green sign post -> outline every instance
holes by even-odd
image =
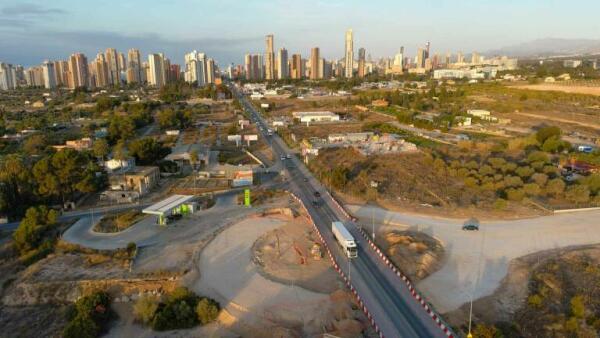
[[[251,206],[250,197],[250,189],[245,189],[244,192],[244,204],[246,207],[250,207]]]

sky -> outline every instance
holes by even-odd
[[[290,53],[300,53],[308,57],[311,47],[320,47],[322,56],[329,59],[343,58],[344,34],[348,28],[353,28],[355,50],[363,46],[372,57],[393,56],[403,45],[412,56],[418,48],[430,40],[433,53],[485,51],[543,38],[569,38],[598,39],[600,31],[600,0],[384,0],[304,0],[300,1],[278,0],[8,0],[0,0],[0,61],[28,66],[38,64],[44,60],[66,59],[72,52],[84,52],[91,60],[100,51],[112,46],[125,54],[128,48],[139,48],[143,54],[163,52],[175,63],[183,63],[183,53],[196,49],[216,59],[219,64],[242,63],[245,53],[263,53],[265,48],[264,36],[272,33],[275,37],[275,48],[286,47]]]

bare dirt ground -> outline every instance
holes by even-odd
[[[420,281],[441,268],[444,258],[444,249],[440,241],[423,233],[412,231],[387,230],[380,227],[379,232],[376,236],[376,242],[380,248],[382,248],[395,265],[401,268],[402,272],[408,276],[413,281]]]
[[[522,85],[514,86],[514,88],[534,90],[541,91],[558,91],[567,93],[582,94],[595,95],[600,96],[600,87],[581,86],[575,85],[546,84],[536,84],[534,85]]]
[[[188,285],[201,294],[207,294],[217,299],[224,309],[219,320],[244,337],[316,337],[325,332],[329,332],[344,337],[363,337],[362,331],[370,332],[364,316],[356,309],[346,291],[337,291],[330,295],[310,291],[295,285],[286,285],[268,280],[261,275],[252,260],[252,248],[255,241],[265,234],[284,225],[285,219],[270,216],[247,218],[223,231],[203,250],[199,262],[200,280],[192,279],[187,281]]]
[[[524,321],[523,313],[527,313],[536,319],[547,320],[547,314],[543,314],[541,309],[537,311],[527,306],[527,300],[530,293],[530,284],[534,283],[540,280],[551,288],[553,292],[558,292],[567,304],[570,298],[564,294],[571,291],[575,284],[580,284],[582,279],[590,276],[580,275],[572,275],[560,268],[549,273],[545,268],[562,264],[572,266],[582,259],[590,259],[596,267],[600,264],[600,245],[593,245],[589,246],[573,247],[539,252],[514,259],[510,263],[508,273],[497,290],[492,295],[473,301],[473,311],[474,321],[490,324],[501,323],[516,323],[522,329],[529,330],[528,326],[546,326],[539,323],[518,323]],[[469,309],[469,304],[465,304],[460,308],[444,315],[451,325],[462,326],[468,321]],[[561,285],[563,278],[567,278],[565,290]],[[539,280],[532,281],[534,274]],[[556,301],[561,302],[561,297],[557,297]],[[551,307],[561,307],[557,303]],[[585,271],[591,273],[591,269]]]
[[[43,337],[56,338],[61,337],[61,332],[66,322],[63,312],[66,310],[66,306],[42,305],[37,306],[11,307],[0,306],[0,338],[29,337]]]
[[[272,231],[266,233],[257,240],[253,247],[254,261],[259,268],[259,272],[269,279],[290,285],[294,284],[305,289],[323,293],[331,293],[339,288],[339,277],[331,268],[331,264],[325,255],[313,228],[301,218],[297,218]],[[312,255],[311,250],[315,244],[319,249],[320,255]]]
[[[542,251],[581,245],[590,245],[600,243],[600,233],[598,229],[598,211],[593,211],[547,216],[516,220],[481,221],[480,231],[466,231],[460,230],[465,219],[455,219],[427,216],[411,213],[390,211],[371,206],[346,206],[364,224],[370,224],[373,214],[377,225],[382,224],[400,230],[406,230],[422,232],[440,241],[444,247],[446,254],[445,263],[441,268],[417,284],[419,290],[425,294],[439,312],[445,313],[459,308],[471,298],[478,299],[493,294],[507,275],[510,261],[522,256]]]

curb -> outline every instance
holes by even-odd
[[[431,307],[426,300],[413,285],[409,278],[400,271],[381,250],[361,227],[357,227],[359,231],[367,241],[371,249],[377,253],[377,254],[389,268],[393,271],[395,275],[403,281],[413,297],[436,323],[439,328],[445,333],[447,337],[452,338],[456,337],[447,324],[445,324],[441,318]]]

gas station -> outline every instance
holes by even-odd
[[[181,217],[195,212],[197,208],[196,202],[192,201],[196,196],[191,195],[173,195],[142,210],[143,214],[149,214],[158,216],[157,223],[160,225],[167,225],[174,217]]]

